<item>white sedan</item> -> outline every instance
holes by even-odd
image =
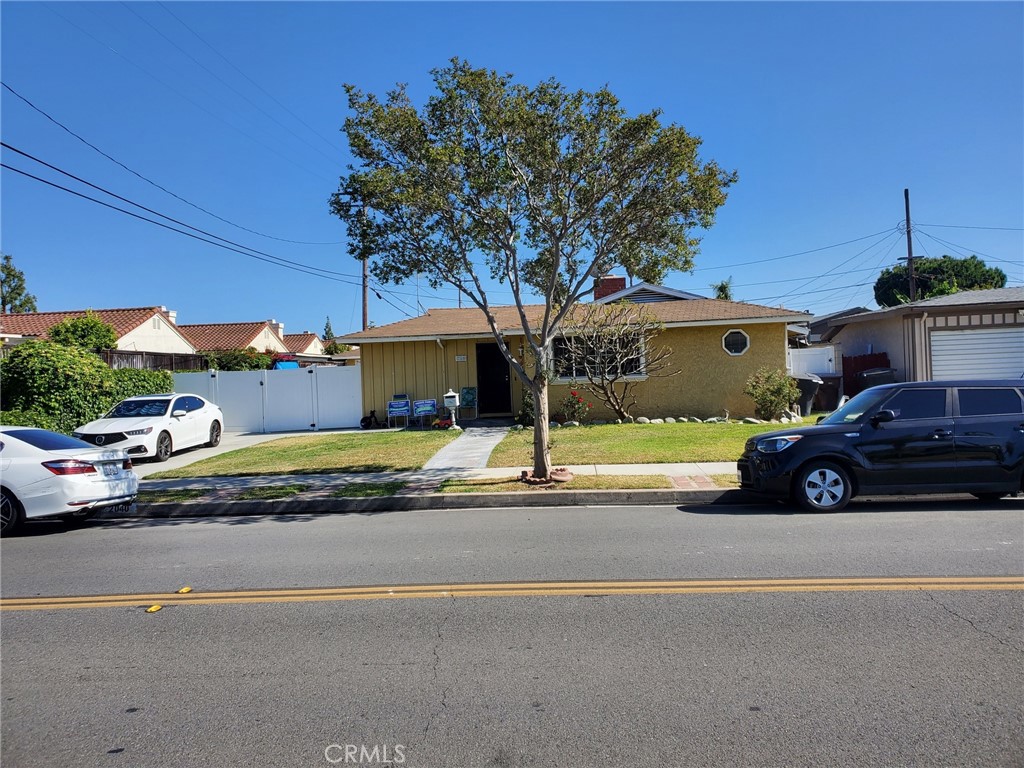
[[[166,461],[174,451],[202,445],[214,447],[220,443],[223,429],[223,415],[219,407],[197,395],[182,393],[170,393],[129,398],[119,403],[104,417],[80,427],[73,433],[75,437],[97,446],[115,446],[123,449],[132,457],[151,457],[159,461]]]
[[[77,439],[45,430],[25,427],[0,426],[0,534],[6,535],[12,532],[26,519],[49,517],[62,517],[69,520],[86,520],[100,509],[129,510],[138,492],[138,479],[133,470],[130,458],[120,449],[97,449]]]

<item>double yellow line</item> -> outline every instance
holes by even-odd
[[[324,602],[358,600],[464,598],[641,595],[682,595],[803,592],[900,591],[1024,590],[1024,576],[999,576],[995,577],[916,577],[817,579],[773,579],[520,582],[371,586],[299,589],[279,589],[201,592],[14,598],[0,600],[0,611],[28,611],[84,608],[147,607],[181,605],[230,605],[260,603]]]

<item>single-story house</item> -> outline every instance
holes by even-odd
[[[748,377],[763,365],[786,370],[787,324],[807,320],[810,316],[788,309],[678,295],[682,293],[644,284],[607,293],[596,292],[600,302],[634,298],[644,303],[665,326],[656,343],[670,348],[680,374],[670,377],[649,377],[638,373],[636,417],[722,416],[725,409],[733,416],[753,415],[755,405],[743,392]],[[439,406],[446,391],[462,392],[464,388],[475,389],[479,416],[512,416],[521,409],[524,387],[507,362],[492,335],[482,311],[475,307],[434,309],[418,317],[339,337],[340,342],[360,345],[364,410],[386,414],[387,402],[400,393],[412,399],[437,399]],[[495,322],[512,355],[522,361],[528,352],[518,311],[514,306],[491,307]],[[552,414],[574,382],[557,378],[548,391]],[[538,328],[545,306],[529,305],[525,309],[531,328]],[[595,400],[594,418],[612,418]]]
[[[181,325],[177,327],[191,340],[198,352],[220,352],[246,349],[251,348],[261,353],[275,353],[288,354],[289,350],[283,338],[283,324],[272,319],[262,321],[233,323],[201,324]]]
[[[25,338],[46,338],[50,328],[66,319],[84,317],[90,312],[97,318],[113,327],[117,335],[117,351],[194,355],[197,349],[175,324],[176,313],[164,307],[141,307],[136,308],[105,309],[26,313],[0,314],[0,327],[4,335],[15,335]]]
[[[325,355],[323,341],[315,334],[307,331],[297,334],[287,334],[283,336],[283,340],[289,352],[293,354],[312,355]]]
[[[831,340],[841,345],[844,356],[886,353],[900,381],[922,381],[961,378],[1018,378],[1024,375],[1024,287],[965,291],[869,312],[829,320]]]

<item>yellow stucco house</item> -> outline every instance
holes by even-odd
[[[603,295],[597,291],[598,301],[633,301],[645,303],[664,328],[656,343],[672,348],[673,361],[680,373],[670,378],[637,376],[637,404],[631,415],[652,417],[721,416],[726,409],[733,417],[754,415],[753,402],[742,393],[748,377],[762,365],[786,370],[787,324],[807,321],[810,315],[783,308],[709,299],[662,287],[642,284]],[[476,397],[476,417],[515,416],[522,404],[524,387],[500,351],[482,312],[475,307],[434,309],[418,317],[340,337],[339,342],[360,345],[364,410],[387,413],[387,402],[402,394],[411,399],[436,399],[439,405],[448,390]],[[516,359],[523,360],[528,351],[519,314],[514,306],[491,307],[505,344]],[[553,413],[573,382],[567,379],[553,380],[548,399]],[[545,306],[528,305],[525,310],[532,329],[537,327]],[[613,418],[593,397],[593,419]]]

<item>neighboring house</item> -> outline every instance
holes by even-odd
[[[749,376],[761,366],[786,369],[787,324],[807,320],[807,315],[786,309],[702,298],[682,298],[656,286],[635,286],[632,295],[655,298],[648,308],[666,327],[655,342],[671,348],[679,375],[667,378],[638,376],[636,416],[665,417],[722,415],[725,409],[735,416],[754,414],[753,402],[742,392]],[[449,389],[459,394],[463,388],[477,388],[478,415],[507,416],[519,412],[525,387],[512,372],[490,332],[483,312],[475,308],[435,309],[422,316],[340,337],[338,341],[360,345],[364,410],[375,409],[380,417],[386,413],[387,402],[399,393],[413,399],[440,399]],[[521,360],[528,353],[517,308],[513,306],[492,307],[493,316],[512,354]],[[553,381],[548,395],[553,413],[573,382],[564,379]],[[531,327],[538,327],[545,306],[531,305],[525,308]],[[611,418],[595,400],[594,418]],[[613,299],[622,289],[598,298]]]
[[[181,325],[177,327],[191,340],[197,351],[204,353],[251,349],[261,353],[277,353],[288,354],[289,350],[283,339],[283,325],[271,319],[255,322]]]
[[[346,366],[350,366],[359,365],[361,361],[361,354],[359,346],[350,346],[350,348],[344,352],[331,356],[332,361],[339,365]]]
[[[46,338],[51,327],[66,319],[84,317],[90,312],[97,318],[113,327],[117,336],[117,351],[182,355],[193,355],[197,350],[174,322],[176,313],[163,307],[141,307],[136,308],[83,310],[34,313],[0,314],[0,330],[4,336],[18,335],[24,338]]]
[[[879,310],[829,320],[832,341],[841,344],[843,356],[886,353],[900,381],[920,381],[962,378],[1018,378],[1024,375],[1024,287],[1017,287],[960,292]]]
[[[316,334],[306,331],[299,334],[287,334],[283,336],[283,340],[289,352],[298,355],[325,355],[323,341]]]
[[[812,345],[826,343],[834,336],[837,329],[829,325],[831,321],[838,320],[848,316],[870,312],[867,307],[858,307],[846,309],[831,313],[812,317],[809,322],[809,331],[808,342]]]

